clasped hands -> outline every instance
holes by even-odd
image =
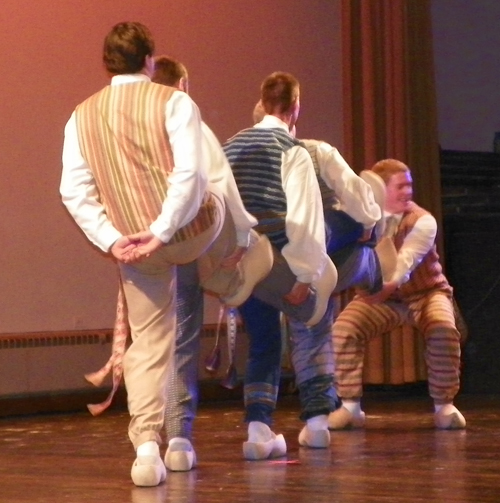
[[[110,250],[113,256],[119,261],[127,264],[139,262],[144,258],[148,257],[165,244],[160,239],[153,235],[151,231],[147,231],[143,231],[127,236],[122,236],[115,241]]]
[[[162,247],[165,244],[151,232],[147,230],[130,235],[121,237],[115,241],[110,250],[113,256],[119,261],[127,264],[139,262],[148,257]],[[234,251],[221,262],[221,267],[226,268],[235,268],[247,249],[246,247],[237,246]]]

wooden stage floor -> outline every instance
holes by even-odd
[[[423,396],[401,396],[379,392],[367,396],[363,404],[367,415],[367,426],[364,430],[333,432],[330,450],[300,449],[297,438],[301,424],[297,418],[298,404],[296,395],[280,398],[274,430],[284,434],[288,444],[288,456],[279,460],[254,462],[242,460],[241,446],[246,437],[246,427],[242,423],[241,402],[202,403],[196,423],[195,446],[198,457],[198,468],[187,473],[168,473],[166,482],[156,488],[135,488],[128,475],[135,455],[126,435],[128,416],[124,410],[114,410],[95,418],[86,412],[0,418],[0,503],[161,503],[165,502],[210,503],[214,502],[297,503],[387,503],[426,502],[455,503],[500,503],[500,402],[497,396],[460,396],[456,402],[468,421],[468,429],[461,431],[436,431],[433,426],[430,400]]]

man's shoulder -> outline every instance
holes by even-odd
[[[107,92],[111,86],[109,85],[108,85],[104,87],[95,92],[77,105],[76,108],[77,109],[97,99],[102,95]]]
[[[411,228],[417,224],[421,229],[435,229],[437,226],[437,222],[435,218],[430,211],[423,208],[414,202],[412,200],[408,209],[403,216],[403,221]]]
[[[409,208],[408,213],[412,213],[416,215],[418,217],[417,218],[425,215],[429,215],[432,216],[431,212],[420,206],[412,200],[409,205]]]
[[[266,128],[248,127],[250,128],[245,128],[236,133],[224,143],[227,144],[242,141],[250,141],[254,142],[271,140],[277,138],[284,138],[289,135],[283,130],[283,136],[278,128]]]
[[[320,146],[324,142],[320,140],[310,139],[299,139],[300,143],[307,147],[315,147]]]
[[[186,95],[186,98],[190,96],[174,87],[168,86],[154,82],[146,82],[141,83],[144,87],[149,88],[154,92],[160,95],[169,97],[176,93],[179,93],[179,96]]]
[[[138,82],[116,85],[108,85],[100,89],[79,104],[80,106],[86,103],[100,99],[106,95],[115,92],[125,90],[129,92],[134,90],[142,94],[146,88],[150,93],[155,95],[164,99],[168,99],[173,95],[177,93],[180,96],[185,95],[187,99],[191,100],[187,94],[181,93],[178,89],[149,81],[138,81]]]
[[[244,140],[251,135],[254,128],[246,128],[239,131],[225,141],[223,145],[225,147],[242,141],[246,141]]]

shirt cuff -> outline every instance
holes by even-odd
[[[161,222],[155,221],[150,226],[150,230],[154,236],[161,240],[165,244],[169,242],[173,235],[173,233],[170,229],[166,229],[162,226]]]
[[[113,228],[108,230],[99,237],[99,245],[102,250],[109,253],[113,244],[123,235],[120,232]]]

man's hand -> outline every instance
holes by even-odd
[[[132,253],[136,247],[136,243],[131,241],[130,237],[126,236],[123,236],[118,239],[115,242],[111,247],[110,251],[115,258],[119,261],[125,263],[129,263],[133,257]]]
[[[304,283],[296,281],[290,292],[284,296],[284,299],[293,305],[298,305],[304,302],[307,298],[311,291],[310,288],[310,283]]]
[[[132,263],[141,261],[143,258],[148,257],[153,253],[164,245],[162,241],[151,233],[151,231],[147,230],[132,235],[126,236],[134,246],[127,255],[126,263]]]
[[[221,268],[234,269],[242,258],[248,247],[243,247],[237,246],[233,252],[221,262]]]
[[[384,282],[382,289],[378,292],[371,295],[364,291],[355,291],[360,299],[369,304],[376,304],[385,302],[390,296],[397,288],[397,282]]]

